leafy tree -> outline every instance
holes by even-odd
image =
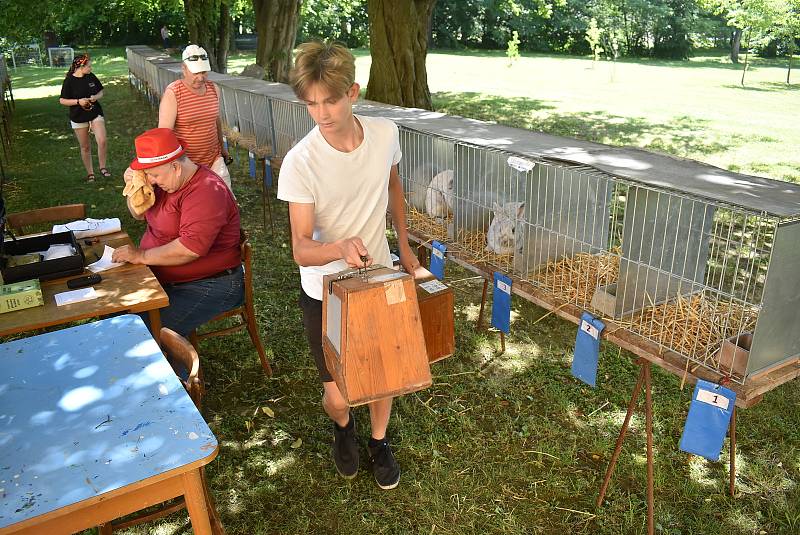
[[[302,3],[300,15],[299,40],[304,41],[315,39],[332,39],[340,41],[352,48],[369,47],[369,24],[366,0],[306,0]]]
[[[230,7],[229,0],[183,0],[186,17],[187,28],[190,42],[201,46],[207,51],[211,67],[215,72],[225,73],[227,69],[227,59],[230,42],[231,26]]]
[[[426,61],[427,51],[428,27],[436,0],[368,0],[368,12],[370,24],[370,46],[372,61],[366,95],[368,99],[402,106],[432,109],[431,99],[427,81]]]
[[[295,44],[300,12],[300,0],[253,0],[258,38],[256,62],[266,70],[268,79],[279,82],[287,82],[292,63],[292,54]]]

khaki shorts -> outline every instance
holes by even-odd
[[[224,158],[220,155],[213,163],[210,169],[220,177],[225,183],[232,192],[231,178],[227,167],[224,162]]]
[[[97,121],[101,121],[104,122],[104,118],[101,114],[91,121],[81,123],[77,123],[70,120],[70,122],[72,129],[74,129],[89,128],[92,123]]]

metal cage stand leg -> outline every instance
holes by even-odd
[[[483,284],[482,295],[478,317],[476,321],[476,330],[479,331],[482,329],[483,317],[487,295],[488,287],[488,279],[484,278]]]
[[[637,363],[641,368],[639,376],[632,392],[626,415],[618,436],[613,454],[608,466],[596,503],[598,507],[602,505],[607,490],[622,448],[623,443],[634,411],[639,394],[643,385],[645,389],[645,403],[647,446],[647,500],[648,514],[647,523],[649,535],[654,535],[654,468],[652,422],[651,369],[651,363],[641,358]]]
[[[729,490],[731,496],[735,497],[736,467],[736,409],[735,405],[732,409],[729,434],[730,436],[730,466],[729,473],[730,471]]]
[[[268,167],[267,159],[266,157],[262,159],[262,174],[261,189],[262,203],[263,225],[266,232],[267,224],[267,216],[269,217],[270,231],[272,239],[275,240],[275,231],[272,211],[271,208],[271,191],[267,183],[267,173],[271,173],[271,171]]]

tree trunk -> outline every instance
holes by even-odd
[[[231,25],[230,9],[227,2],[220,3],[220,12],[218,24],[218,30],[216,42],[216,48],[215,55],[217,59],[217,63],[218,67],[217,72],[225,74],[227,71],[227,63],[231,34]]]
[[[299,20],[300,6],[300,0],[253,0],[257,34],[257,42],[256,63],[265,69],[267,78],[273,81],[286,83],[292,66],[292,53],[294,49]]]
[[[744,66],[741,81],[741,85],[744,86],[745,75],[747,71],[750,45],[750,38],[753,30],[749,30],[748,35],[746,49]]]
[[[739,53],[742,34],[743,33],[741,29],[734,29],[734,31],[731,40],[731,52],[730,56],[733,63],[738,65],[739,61]]]
[[[372,100],[401,106],[433,109],[427,81],[426,63],[428,35],[428,23],[436,0],[368,0],[368,13],[370,24],[370,47],[372,60],[366,98]]]
[[[790,37],[790,42],[788,48],[788,66],[786,82],[787,85],[790,85],[790,79],[792,67],[792,62],[796,47],[794,43],[794,39]]]
[[[188,34],[190,43],[199,45],[206,50],[212,70],[222,73],[226,72],[227,55],[230,26],[230,18],[228,0],[183,0],[184,4]]]

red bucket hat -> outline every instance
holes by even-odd
[[[181,157],[185,153],[184,149],[172,130],[167,128],[156,128],[147,131],[135,138],[136,158],[131,162],[130,167],[135,170],[142,170],[159,166],[173,161]]]

